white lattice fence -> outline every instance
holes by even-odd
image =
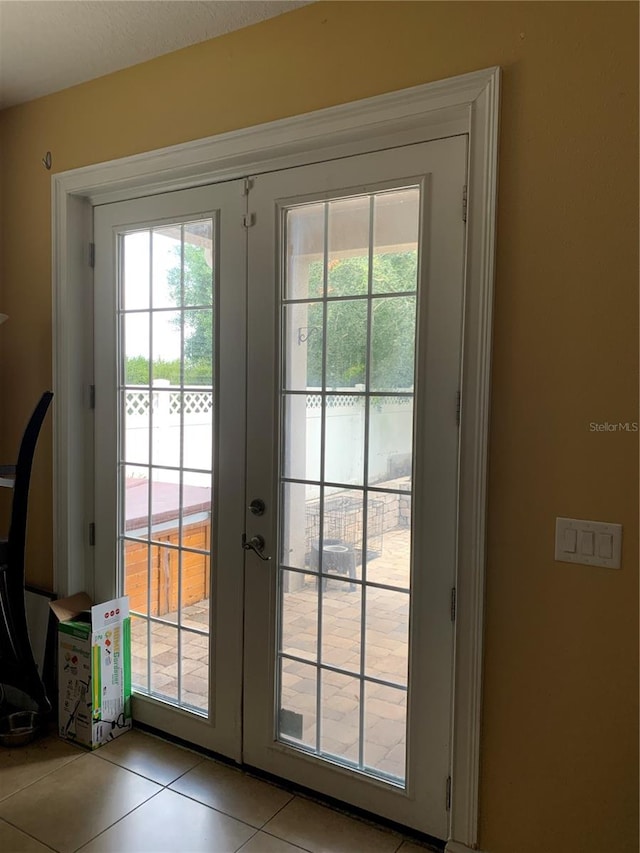
[[[147,453],[150,413],[153,406],[153,430],[154,464],[174,467],[179,463],[175,450],[180,444],[180,426],[185,428],[185,452],[191,461],[183,460],[183,465],[199,467],[211,456],[211,435],[214,401],[212,392],[190,388],[181,391],[167,384],[160,387],[148,388],[127,388],[125,393],[127,461],[143,462]],[[410,473],[410,457],[412,422],[411,398],[400,394],[386,397],[375,397],[369,413],[369,482],[377,482]],[[326,479],[330,482],[361,484],[364,451],[365,395],[344,393],[327,395],[325,434]],[[312,393],[299,399],[301,407],[289,427],[289,433],[306,463],[306,471],[320,471],[320,442],[322,418],[322,394]]]
[[[126,415],[131,416],[139,415],[144,416],[148,415],[152,399],[154,411],[164,410],[168,401],[168,411],[170,415],[207,413],[213,410],[213,395],[211,391],[186,390],[181,392],[172,389],[168,390],[152,390],[139,388],[141,389],[126,389],[125,394],[125,401]]]
[[[186,390],[182,392],[171,389],[167,391],[141,389],[126,389],[126,410],[128,415],[146,415],[149,410],[151,396],[154,402],[154,410],[159,409],[161,396],[168,393],[169,397],[169,414],[180,414],[182,408],[184,414],[196,414],[213,411],[213,396],[211,391]],[[365,399],[363,395],[355,394],[327,394],[327,409],[352,409],[362,407]],[[377,406],[409,406],[411,401],[410,397],[402,395],[381,397],[375,398]],[[322,405],[322,394],[316,393],[307,395],[306,400],[306,410],[320,410]]]

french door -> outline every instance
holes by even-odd
[[[95,387],[95,597],[104,601],[116,592],[129,595],[132,618],[132,676],[135,718],[240,761],[241,747],[243,568],[239,539],[244,517],[245,417],[246,234],[241,224],[244,210],[243,182],[235,182],[98,207],[93,211],[96,252],[94,293]]]
[[[96,208],[95,340],[96,344],[96,594],[106,598],[116,591],[130,595],[133,623],[134,715],[145,722],[244,762],[439,837],[446,837],[453,660],[452,590],[455,584],[458,441],[457,403],[460,386],[464,244],[462,194],[466,170],[466,136],[447,139]]]

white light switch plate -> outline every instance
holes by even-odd
[[[556,521],[555,542],[555,560],[616,569],[620,568],[621,558],[622,525],[617,524],[557,517]]]

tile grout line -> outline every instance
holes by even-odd
[[[305,800],[325,807],[348,818],[387,832],[396,833],[371,821],[360,818],[348,812],[292,791],[287,787],[265,783],[289,795],[289,799],[265,821],[257,827],[234,815],[203,802],[190,795],[174,790],[171,786],[207,761],[217,766],[228,767],[225,763],[199,754],[193,750],[183,749],[188,753],[198,757],[197,763],[165,784],[118,763],[96,751],[85,751],[75,747],[78,753],[61,766],[47,773],[4,798],[0,803],[7,803],[15,796],[52,774],[72,764],[84,755],[91,755],[154,784],[160,789],[98,833],[85,841],[80,847],[74,849],[74,853],[78,853],[85,847],[166,790],[183,797],[242,824],[253,831],[251,835],[235,852],[238,853],[260,832],[306,851],[308,849],[267,829],[268,824],[273,820],[296,799]],[[13,823],[4,816],[0,819],[17,831],[56,853],[60,851]],[[227,769],[236,770],[241,776],[261,782],[265,781],[241,768],[231,767]],[[399,853],[404,843],[413,839],[401,835],[393,853]],[[170,743],[160,738],[154,738],[160,743]]]
[[[272,820],[296,799],[300,799],[328,809],[335,813],[362,824],[392,835],[400,835],[399,845],[391,853],[397,853],[404,842],[411,839],[371,819],[367,819],[350,812],[346,803],[344,809],[328,804],[322,800],[300,792],[296,792],[284,786],[267,781],[258,776],[253,774],[241,767],[230,767],[223,762],[204,756],[201,764],[207,761],[235,771],[246,778],[253,779],[289,794],[290,798],[269,818],[257,830],[290,844],[296,845],[287,839],[277,835],[272,831],[265,829]],[[201,801],[190,795],[171,788],[174,783],[192,771],[188,770],[165,787],[169,790],[240,822],[247,823],[244,820]],[[246,825],[255,828],[251,823]],[[308,849],[300,847],[305,851]]]
[[[260,831],[267,835],[280,841],[284,841],[286,843],[298,848],[306,853],[312,853],[309,848],[303,847],[298,843],[274,834],[273,831],[269,831],[263,828]],[[395,850],[394,853],[398,853]]]
[[[10,826],[17,831],[22,834],[53,851],[56,853],[61,853],[57,849],[53,847],[49,844],[32,835],[26,831],[22,828],[17,826],[5,817],[0,817],[0,822],[3,822]]]
[[[160,782],[156,779],[141,772],[130,768],[108,757],[94,753],[88,753],[96,756],[96,757],[113,765],[136,775],[148,781],[155,783],[163,788],[167,788],[174,783],[193,770],[205,761],[206,757],[200,757],[199,761],[191,767],[186,770],[167,783]]]
[[[232,852],[235,853],[240,853],[245,846],[252,840],[254,839],[257,834],[262,830],[258,829],[255,829],[255,832],[240,845],[241,846],[237,848]]]
[[[372,820],[368,820],[352,813],[347,810],[342,810],[338,807],[329,805],[322,801],[301,793],[295,793],[290,800],[279,809],[263,826],[260,831],[264,832],[272,837],[298,847],[302,850],[312,853],[308,848],[304,848],[300,844],[282,836],[276,835],[274,831],[264,828],[282,811],[293,802],[294,799],[299,799],[330,810],[333,813],[345,817],[349,820],[362,825],[370,827],[392,836],[400,836],[398,844],[391,853],[398,853],[402,845],[409,839],[396,831],[382,825]]]
[[[161,783],[156,782],[134,771],[128,770],[131,772],[148,781],[152,781],[156,784],[161,786],[161,790],[156,792],[137,806],[129,811],[117,820],[115,821],[99,833],[86,841],[79,847],[74,850],[73,853],[79,853],[83,848],[115,826],[127,817],[134,813],[137,810],[151,801],[164,791],[167,791],[178,796],[183,797],[223,816],[229,818],[238,822],[253,830],[253,833],[242,846],[254,837],[257,833],[261,831],[261,827],[256,827],[243,820],[207,804],[188,795],[170,788],[173,783],[191,771],[189,769],[175,779],[165,785]],[[127,768],[117,765],[120,769],[129,770]],[[286,805],[292,800],[289,800]],[[201,760],[204,761],[205,757]],[[270,821],[273,818],[269,818]],[[241,848],[237,848],[239,851]]]
[[[60,767],[50,771],[38,779],[24,786],[11,794],[0,801],[0,805],[7,803],[15,796],[22,793],[34,785],[47,778],[54,773],[64,769],[79,759],[85,756],[92,756],[99,757],[95,751],[87,751],[74,747],[78,749],[79,755],[71,759]],[[137,773],[119,765],[115,765],[120,769],[129,772],[142,778],[146,781],[150,781],[159,786],[162,790],[157,791],[136,806],[96,835],[88,839],[79,848],[74,848],[74,852],[81,849],[104,832],[105,832],[121,820],[161,793],[165,786]],[[0,815],[0,819],[11,826],[15,829],[47,847],[57,853],[62,853],[58,849],[43,841],[39,838],[32,835],[23,828],[11,822],[6,816]],[[111,765],[115,762],[109,762]]]
[[[278,814],[279,814],[295,799],[296,795],[289,791],[285,792],[291,794],[290,798],[279,808],[264,822],[260,828],[260,831],[265,831],[264,829],[271,821],[275,819]]]
[[[41,776],[35,779],[4,797],[0,798],[0,806],[17,794],[27,789],[33,785],[36,784],[47,777],[77,760],[83,756],[83,754],[89,754],[80,749],[81,748],[73,747],[78,750],[78,755],[71,758],[66,762],[60,766],[46,772]]]
[[[167,790],[241,823],[256,831],[243,843],[242,847],[252,839],[258,831],[311,853],[308,849],[280,836],[265,828],[281,812],[296,799],[313,803],[356,822],[395,836],[401,836],[398,845],[391,853],[397,853],[405,842],[416,843],[415,839],[378,823],[372,819],[368,819],[350,812],[346,803],[343,808],[327,803],[308,794],[293,791],[284,784],[278,784],[265,780],[242,767],[237,767],[190,749],[167,741],[160,737],[141,732],[144,736],[148,736],[159,743],[172,746],[177,749],[198,757],[199,761],[166,784],[129,768],[99,754],[99,750],[85,754],[97,756],[122,769],[160,786],[162,790]],[[171,786],[194,770],[208,762],[219,767],[234,771],[243,777],[261,782],[290,795],[289,799],[268,818],[259,828],[228,812],[210,805],[189,794],[173,789]],[[108,827],[103,832],[120,822],[125,817],[158,795],[162,791],[158,791],[138,806]]]
[[[164,786],[166,789],[173,790],[169,787],[174,784],[178,781],[183,778],[198,767],[199,767],[207,760],[207,756],[201,756],[199,761],[194,765],[190,768],[181,773]],[[175,790],[174,793],[178,793]]]
[[[92,751],[87,753],[87,754],[95,757],[107,762],[111,765],[145,780],[154,783],[163,789],[167,786],[149,776],[147,776],[140,772],[132,769],[103,756],[98,755],[96,751]]]
[[[189,800],[207,808],[219,814],[243,824],[253,830],[260,831],[261,827],[256,827],[245,820],[234,816],[215,807],[203,802],[188,794],[170,788],[166,788],[169,792]]]
[[[122,816],[101,831],[84,842],[78,847],[73,849],[73,853],[78,853],[89,844],[111,829],[144,805],[145,805],[160,794],[162,790],[156,792]]]

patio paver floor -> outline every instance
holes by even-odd
[[[316,661],[318,638],[318,580],[311,574],[299,575],[299,588],[284,593],[282,651],[309,662],[283,659],[282,705],[303,717],[302,744],[316,748]],[[365,602],[366,617],[364,675],[406,686],[407,675],[409,597],[406,593],[367,586]],[[363,727],[363,759],[366,767],[403,778],[404,774],[406,692],[373,682],[366,682]],[[362,585],[351,590],[349,579],[342,575],[330,578],[321,591],[321,636],[320,663],[359,674],[361,662]],[[322,701],[320,751],[355,762],[359,759],[360,681],[350,675],[323,669],[321,679]],[[178,642],[177,613],[163,615],[163,622],[151,622],[151,692],[178,703]],[[208,688],[208,637],[183,630],[181,651],[182,675],[182,702],[206,711]],[[385,531],[381,553],[367,562],[367,580],[400,588],[408,586],[410,533],[407,527]],[[133,650],[133,685],[147,692],[147,629],[145,620],[134,618],[132,628]],[[205,630],[209,623],[209,601],[204,600],[183,609],[183,626]]]

